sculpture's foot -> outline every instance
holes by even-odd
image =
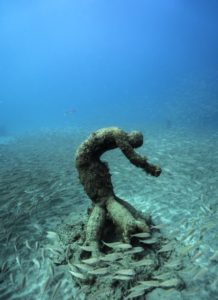
[[[129,242],[130,240],[131,235],[136,232],[150,232],[149,228],[144,219],[135,217],[128,209],[114,198],[110,197],[107,201],[106,204],[106,208],[109,215],[111,219],[115,224],[115,225],[119,227],[123,233],[123,239],[125,242]]]
[[[113,227],[117,228],[121,235],[124,242],[130,243],[131,235],[135,233],[142,232],[150,232],[149,227],[146,222],[143,218],[133,213],[131,206],[126,204],[128,203],[123,200],[117,200],[113,197],[111,197],[106,201],[106,205],[105,207],[95,204],[92,209],[89,219],[87,223],[86,232],[86,238],[82,248],[87,254],[81,256],[87,256],[98,257],[101,253],[99,249],[101,242],[105,237],[105,233],[110,231]],[[90,256],[88,253],[86,252],[90,252]],[[108,220],[110,220],[110,225]]]

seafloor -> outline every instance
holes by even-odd
[[[9,139],[1,139],[0,148],[0,299],[44,300],[51,299],[83,299],[82,294],[74,286],[72,277],[65,267],[55,265],[52,260],[52,254],[53,248],[48,246],[49,240],[57,229],[58,225],[63,224],[71,218],[70,223],[83,218],[90,203],[79,182],[74,164],[74,155],[78,146],[91,131],[87,129],[72,128],[64,130],[46,130]],[[108,161],[116,194],[120,197],[128,201],[139,210],[151,214],[153,221],[157,224],[162,224],[161,231],[167,238],[176,239],[176,247],[181,253],[181,273],[186,285],[185,289],[181,290],[178,299],[197,300],[218,299],[218,134],[214,131],[196,131],[184,129],[143,129],[144,136],[144,146],[137,150],[148,157],[151,162],[158,164],[162,167],[163,171],[159,179],[147,175],[142,171],[132,166],[120,151],[116,150],[104,155],[104,159]],[[168,289],[150,295],[147,299],[176,299],[171,295],[172,289]],[[188,260],[183,261],[183,254],[188,255]],[[180,268],[176,265],[170,268]]]

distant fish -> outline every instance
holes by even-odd
[[[42,261],[45,262],[45,248],[43,248],[41,249]]]
[[[82,262],[89,265],[96,264],[98,261],[99,263],[99,258],[93,258],[95,257],[91,258],[90,258],[82,260]]]
[[[70,265],[70,267],[75,266],[75,267],[84,271],[88,271],[87,272],[94,269],[92,268],[94,267],[88,266],[90,265],[79,263],[75,263],[77,264]]]
[[[164,273],[157,275],[156,275],[151,276],[155,279],[160,280],[164,280],[168,279],[171,275],[173,273],[170,272],[166,272],[168,273]]]
[[[166,224],[159,224],[157,225],[152,225],[151,228],[154,229],[161,229],[167,226]]]
[[[103,241],[103,242],[107,247],[115,249],[123,250],[127,250],[132,248],[132,245],[128,244],[129,243],[125,243],[117,242],[107,243]]]
[[[106,255],[101,257],[100,260],[107,262],[111,262],[121,259],[122,257],[120,254],[116,253],[110,253]]]
[[[209,257],[210,261],[218,262],[218,249],[215,253],[214,251],[214,253],[210,258]]]
[[[51,278],[49,277],[48,276],[44,282],[43,286],[42,287],[42,292],[45,292],[50,284],[51,282]]]
[[[134,270],[132,269],[121,269],[117,271],[116,270],[116,274],[127,276],[134,276],[136,274]]]
[[[150,233],[146,232],[140,232],[142,233],[137,233],[130,236],[134,237],[141,238],[146,238],[150,237]]]
[[[142,296],[145,292],[145,290],[143,289],[138,289],[140,290],[136,290],[130,293],[125,299],[125,300],[130,299],[136,298]]]
[[[160,283],[159,286],[160,287],[169,287],[167,288],[173,287],[177,287],[179,286],[181,282],[180,280],[176,278],[171,278],[173,279],[170,279]]]
[[[143,252],[144,250],[142,247],[139,246],[135,247],[134,247],[130,250],[124,253],[128,255],[129,254],[134,254]]]
[[[193,261],[199,258],[203,253],[203,252],[199,250],[192,258]]]
[[[52,275],[53,277],[55,273],[55,269],[53,264],[52,263],[49,265],[49,269]]]
[[[71,270],[69,271],[71,275],[77,278],[81,279],[85,279],[86,277],[81,273],[74,271]]]
[[[208,268],[204,267],[202,268],[201,268],[193,278],[195,280],[201,279],[205,277],[205,276],[208,272]]]
[[[19,256],[16,256],[16,260],[17,264],[21,270],[21,264]]]
[[[94,248],[93,246],[89,246],[84,245],[80,246],[81,249],[88,252],[92,252]]]
[[[132,277],[131,276],[117,275],[116,275],[111,278],[115,280],[128,281],[132,279]]]
[[[104,268],[100,268],[88,271],[88,274],[97,275],[104,275],[108,273],[108,268],[106,267],[102,267]]]
[[[10,273],[10,280],[12,284],[16,284],[15,283],[14,273]]]
[[[135,267],[145,266],[149,266],[155,263],[154,262],[152,259],[146,258],[135,262],[130,263]]]
[[[52,231],[47,231],[47,238],[50,239],[54,239],[55,240],[59,238],[59,237],[57,233]]]
[[[23,290],[26,286],[26,276],[23,276],[20,286],[21,289]]]
[[[139,287],[147,289],[146,288],[154,287],[158,287],[160,283],[158,280],[149,280],[147,281],[139,281],[140,285]]]
[[[31,261],[33,261],[34,265],[36,265],[36,266],[39,270],[41,266],[40,265],[39,261],[35,258]]]
[[[71,116],[75,114],[76,110],[74,109],[70,109],[64,112],[65,117],[66,116]]]
[[[69,260],[71,253],[71,246],[69,245],[68,244],[65,255],[66,259],[66,261],[70,261]]]
[[[25,241],[25,245],[30,251],[32,249],[30,245],[29,244],[28,240]]]
[[[158,239],[154,238],[150,238],[148,239],[140,240],[141,243],[145,244],[150,245],[154,244],[158,242]]]
[[[5,272],[8,268],[8,261],[6,261],[2,264],[1,268],[1,272]]]
[[[181,260],[180,259],[176,259],[174,260],[173,260],[165,264],[165,267],[173,269],[179,267],[181,264]]]
[[[9,232],[6,238],[6,239],[7,245],[11,239],[13,234],[12,232],[13,231]]]
[[[197,247],[199,243],[199,242],[197,243],[192,245],[188,245],[183,247],[178,250],[178,253],[183,256],[186,255],[190,252],[195,248],[197,248]]]
[[[175,249],[175,245],[171,243],[165,245],[159,250],[158,251],[159,253],[163,252],[167,252],[171,251]]]
[[[37,240],[35,243],[35,249],[38,250],[39,248],[39,242]]]
[[[51,297],[51,300],[53,300],[54,299],[56,294],[62,283],[62,281],[59,281],[56,285],[54,289],[53,293]]]

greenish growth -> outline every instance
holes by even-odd
[[[160,167],[150,164],[146,157],[139,155],[134,149],[143,145],[143,136],[141,132],[135,131],[128,133],[116,127],[102,128],[91,134],[88,138],[78,149],[76,155],[76,167],[78,171],[80,181],[93,204],[86,228],[86,237],[84,246],[93,246],[92,256],[98,256],[103,234],[111,231],[110,226],[113,226],[113,232],[119,232],[118,236],[121,238],[122,242],[129,243],[131,235],[138,232],[149,232],[150,230],[145,218],[140,215],[130,204],[123,200],[118,198],[114,193],[108,165],[101,160],[101,156],[107,151],[118,147],[131,163],[145,171],[146,173],[156,177],[160,175],[161,171]]]

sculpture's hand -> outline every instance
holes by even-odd
[[[162,171],[160,167],[158,166],[154,166],[156,165],[149,164],[149,166],[146,166],[145,171],[151,175],[157,177],[161,174]]]
[[[157,177],[161,174],[162,170],[159,166],[154,166],[154,172],[153,176]]]

